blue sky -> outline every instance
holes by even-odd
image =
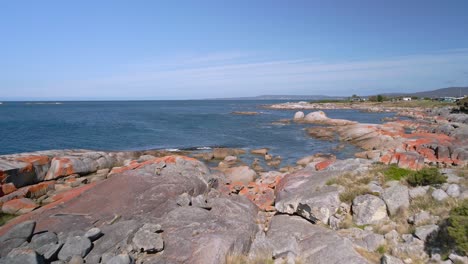
[[[468,1],[417,1],[381,1],[377,0],[309,1],[107,1],[28,1],[0,1],[0,100],[61,99],[184,99],[259,95],[264,94],[309,94],[341,95],[420,91],[451,86],[468,86]]]

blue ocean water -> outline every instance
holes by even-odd
[[[301,124],[277,125],[271,123],[280,119],[292,118],[295,110],[272,110],[260,108],[262,104],[280,103],[277,101],[252,101],[188,100],[186,101],[112,101],[64,102],[60,104],[34,104],[22,102],[5,102],[0,105],[0,154],[4,154],[52,149],[80,148],[103,150],[183,149],[188,148],[221,146],[251,149],[269,146],[271,155],[281,155],[286,163],[291,163],[304,156],[320,152],[336,154],[340,158],[352,157],[355,150],[351,145],[337,150],[338,142],[330,142],[313,139],[303,129],[312,125]],[[366,113],[353,110],[324,110],[329,117],[346,119],[369,123],[381,123],[381,118],[393,116],[393,113]],[[233,115],[232,111],[256,111],[262,114],[254,116]]]

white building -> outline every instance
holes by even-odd
[[[411,101],[412,100],[411,97],[404,97],[403,96],[402,101]]]

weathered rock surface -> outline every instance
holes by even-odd
[[[304,263],[315,263],[319,264],[338,263],[348,264],[359,263],[368,263],[368,261],[358,254],[354,249],[351,241],[338,235],[332,231],[318,225],[314,225],[302,218],[297,216],[277,215],[272,218],[270,226],[263,243],[263,248],[270,251],[269,253],[276,259],[286,258],[290,255]]]
[[[86,237],[75,236],[73,237],[68,237],[65,242],[58,254],[58,260],[69,261],[73,256],[77,255],[83,258],[90,252],[92,245],[91,241]]]
[[[384,189],[384,191],[382,195],[382,198],[385,202],[387,206],[388,211],[390,215],[396,215],[399,209],[404,209],[408,208],[410,204],[409,199],[409,194],[408,187],[405,186],[400,184],[398,184],[391,187]]]
[[[257,175],[255,171],[251,169],[247,166],[238,166],[240,167],[235,167],[224,170],[224,172],[227,178],[232,182],[240,182],[246,184],[253,181]]]
[[[447,193],[441,189],[437,189],[433,191],[431,195],[434,199],[438,201],[442,201],[448,198],[449,197]]]
[[[387,213],[387,208],[385,202],[377,196],[366,194],[368,195],[364,195],[358,196],[353,200],[352,210],[353,214],[353,221],[358,225],[362,225],[375,224],[379,222],[388,218]]]
[[[337,210],[340,205],[339,194],[337,187],[326,185],[327,180],[338,176],[332,171],[326,171],[316,172],[307,168],[288,175],[281,179],[276,188],[276,197],[275,208],[280,212],[290,214],[297,214],[312,222],[321,222],[327,225],[329,219]]]
[[[31,221],[25,221],[20,223],[13,227],[5,233],[0,237],[0,257],[4,257],[14,248],[18,247],[30,239],[34,231],[37,222]]]

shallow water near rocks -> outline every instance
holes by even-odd
[[[291,164],[301,157],[317,153],[332,153],[341,158],[351,158],[357,149],[351,146],[339,147],[340,142],[331,142],[314,139],[307,135],[303,128],[313,126],[304,124],[272,124],[281,119],[291,119],[296,110],[273,110],[260,108],[264,104],[278,103],[282,101],[245,101],[229,100],[225,101],[209,100],[188,100],[184,101],[146,101],[64,102],[60,104],[30,104],[23,102],[5,102],[0,107],[0,154],[4,154],[53,149],[78,148],[101,150],[187,149],[192,148],[202,148],[218,146],[250,149],[268,147],[272,155],[280,155],[283,159],[283,164]],[[329,117],[353,120],[363,123],[382,123],[381,118],[393,117],[395,113],[370,113],[353,110],[323,110]],[[234,111],[254,111],[262,113],[257,115],[233,115]]]

